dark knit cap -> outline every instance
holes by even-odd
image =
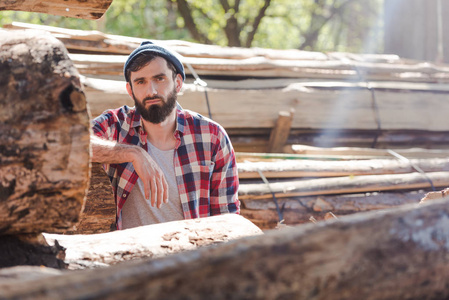
[[[133,60],[141,54],[146,53],[153,53],[164,58],[173,64],[177,72],[182,75],[183,80],[185,80],[185,74],[183,65],[180,61],[175,55],[175,54],[171,52],[167,49],[161,46],[156,45],[149,41],[145,41],[130,54],[124,66],[124,73],[126,81],[129,81],[129,77],[128,79],[126,73],[128,67]]]

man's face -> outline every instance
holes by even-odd
[[[157,56],[154,60],[139,70],[130,74],[130,81],[127,85],[128,91],[135,101],[136,109],[141,115],[143,119],[152,123],[157,124],[162,123],[172,112],[176,104],[177,95],[183,80],[179,81],[180,74],[173,81],[173,72],[169,69],[165,60]]]

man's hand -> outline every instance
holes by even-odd
[[[151,194],[151,205],[160,208],[163,202],[168,203],[168,184],[162,171],[157,164],[145,150],[137,146],[133,145],[120,144],[113,141],[105,140],[95,136],[91,136],[92,162],[109,163],[119,163],[132,162],[135,170],[144,185],[145,198],[149,199]]]
[[[157,205],[158,208],[160,208],[163,202],[166,203],[168,202],[168,185],[164,175],[162,171],[158,165],[146,151],[139,147],[133,147],[132,155],[133,157],[132,161],[134,168],[139,176],[143,183],[144,187],[145,198],[149,199],[151,194],[151,207]]]

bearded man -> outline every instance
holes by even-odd
[[[211,216],[226,213],[240,213],[240,203],[237,197],[238,187],[238,178],[234,151],[228,136],[223,128],[215,122],[196,113],[182,108],[177,102],[177,95],[181,90],[185,77],[183,65],[174,53],[163,47],[149,42],[144,42],[131,53],[124,66],[127,92],[135,101],[135,107],[125,106],[107,111],[93,120],[93,135],[91,139],[92,161],[103,163],[106,172],[110,178],[116,203],[116,229],[124,229],[144,225],[177,220]]]

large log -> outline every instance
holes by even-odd
[[[85,235],[50,234],[46,233],[33,235],[7,236],[0,236],[0,268],[22,265],[31,265],[44,266],[61,269],[81,269],[110,266],[128,260],[147,258],[158,258],[182,251],[191,250],[203,246],[226,242],[240,237],[262,234],[260,229],[242,216],[233,214],[228,214],[206,218],[177,221],[145,226],[125,230],[99,234]]]
[[[85,98],[77,71],[68,57],[67,52],[62,43],[47,33],[34,31],[11,31],[0,30],[0,37],[0,121],[1,125],[0,130],[0,234],[8,234],[38,232],[60,232],[73,226],[78,221],[89,180],[89,116],[87,111]]]
[[[89,0],[85,1],[75,0],[44,0],[46,1],[30,0],[15,1],[5,0],[0,0],[0,11],[5,10],[23,11],[43,13],[68,17],[87,19],[95,20],[101,18],[112,2],[112,0]]]
[[[402,208],[380,212],[361,214],[332,221],[289,228],[269,232],[262,236],[241,239],[210,248],[204,248],[155,260],[134,261],[107,268],[71,272],[25,282],[7,282],[0,287],[3,298],[38,299],[58,299],[62,298],[105,299],[130,298],[143,299],[318,299],[377,299],[445,299],[449,297],[449,287],[446,279],[449,274],[449,242],[448,223],[449,207],[447,199],[428,204],[406,206]]]
[[[242,237],[263,234],[260,229],[242,216],[233,213],[205,218],[176,221],[138,227],[130,229],[105,233],[89,235],[75,235],[43,234],[50,246],[54,246],[56,240],[58,245],[66,248],[64,261],[70,269],[79,269],[110,266],[128,260],[147,258],[158,258],[182,251],[191,250],[204,246],[225,242]]]

